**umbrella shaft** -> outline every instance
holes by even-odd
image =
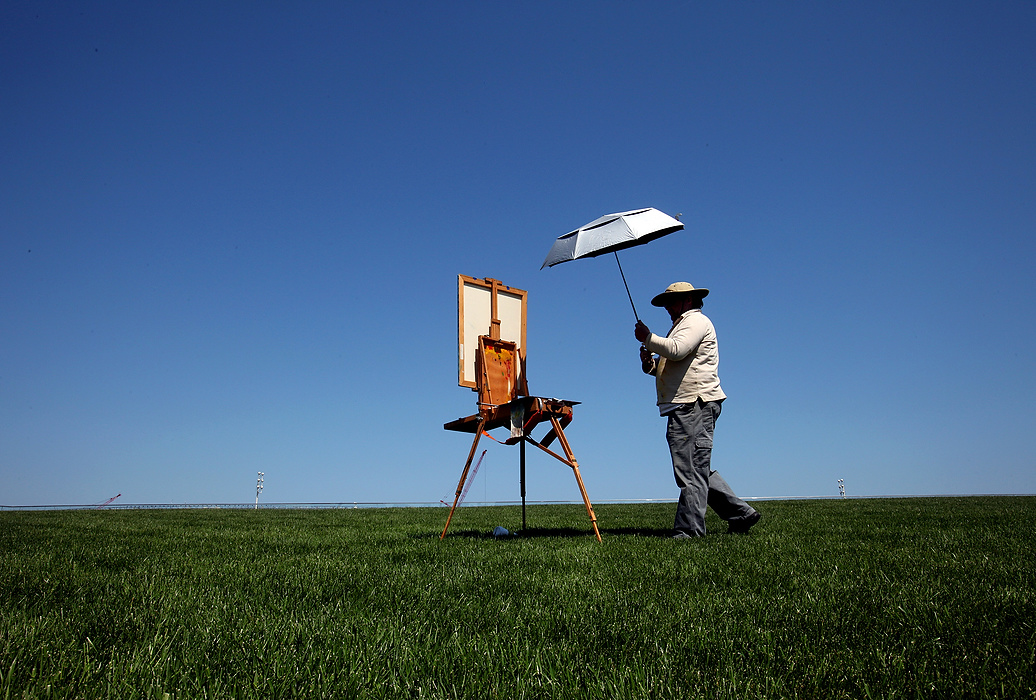
[[[623,272],[619,260],[618,256],[617,251],[613,253],[615,257],[617,264],[619,268],[620,274],[624,283],[631,305],[633,309],[636,320],[639,321],[639,317],[637,313],[636,309]]]

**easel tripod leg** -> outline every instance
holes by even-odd
[[[522,504],[522,531],[523,533],[527,530],[526,523],[526,449],[524,435],[520,443],[520,489]]]
[[[587,493],[575,458],[568,441],[560,424],[554,415],[550,416],[551,423],[573,471],[585,506],[591,521],[595,536],[599,543],[602,541],[597,523],[597,519]]]
[[[602,540],[597,523],[597,519],[593,509],[581,477],[578,465],[573,458],[573,471],[583,499],[586,508],[591,521],[597,542],[601,542]]]
[[[483,417],[479,422],[476,430],[474,440],[461,475],[453,503],[440,539],[444,538],[450,525],[454,512],[457,507],[465,482],[485,425],[486,419]]]

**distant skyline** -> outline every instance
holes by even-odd
[[[1029,436],[1036,417],[1036,2],[533,4],[316,3],[294,6],[245,3],[15,3],[0,12],[0,505],[123,503],[252,503],[257,471],[265,472],[261,502],[436,502],[453,496],[470,440],[441,426],[474,410],[474,394],[457,385],[456,276],[492,277],[527,291],[530,391],[580,401],[569,433],[591,500],[675,499],[676,491],[651,379],[640,373],[631,309],[613,258],[598,258],[538,269],[555,238],[606,213],[650,206],[681,216],[687,229],[623,254],[623,268],[640,315],[653,330],[665,333],[669,319],[648,301],[674,280],[712,289],[704,308],[718,330],[724,403],[713,463],[744,497],[837,496],[841,478],[849,496],[1036,493],[1036,448]],[[518,501],[518,450],[484,440],[487,457],[469,494],[470,501]],[[528,499],[577,501],[571,472],[543,456],[529,454]]]

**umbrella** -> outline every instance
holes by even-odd
[[[646,208],[603,216],[576,230],[561,236],[554,243],[541,268],[550,267],[567,261],[610,253],[614,254],[635,315],[639,319],[617,255],[617,251],[643,244],[684,228],[681,222],[654,208]]]

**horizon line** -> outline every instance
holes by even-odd
[[[0,511],[11,510],[89,510],[182,509],[328,509],[447,507],[451,505],[441,501],[412,501],[392,502],[370,501],[313,502],[225,503],[200,503],[88,504],[63,504],[13,505],[0,504]],[[762,496],[744,497],[744,501],[817,500],[843,500],[923,498],[963,498],[996,496],[1011,497],[1031,497],[1036,495],[1029,493],[977,493],[973,494],[898,494],[783,496]],[[653,498],[649,499],[601,499],[596,504],[630,504],[677,503],[677,498]],[[477,501],[460,504],[456,507],[497,507],[523,505],[521,500]],[[525,505],[583,505],[583,501],[569,500],[526,500]]]

